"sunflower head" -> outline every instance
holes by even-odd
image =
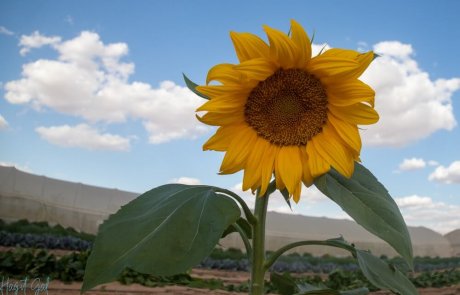
[[[211,99],[196,110],[207,113],[197,119],[208,125],[220,126],[215,133],[203,146],[204,150],[226,151],[220,170],[223,175],[244,170],[243,189],[260,189],[260,196],[264,194],[274,174],[278,189],[287,189],[297,203],[300,197],[302,182],[308,187],[313,183],[313,179],[329,171],[331,166],[347,178],[353,175],[354,161],[359,160],[361,141],[357,125],[373,124],[378,121],[378,115],[374,109],[374,90],[358,79],[374,58],[373,52],[363,53],[342,49],[331,49],[312,58],[311,42],[304,30],[296,21],[291,20],[291,36],[264,25],[269,44],[251,33],[230,33],[240,64],[219,64],[210,69],[205,86],[199,86],[195,89]],[[218,84],[208,84],[216,80]]]

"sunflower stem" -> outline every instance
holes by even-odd
[[[253,244],[251,272],[251,283],[250,294],[255,295],[260,295],[265,293],[264,289],[265,263],[265,225],[268,202],[270,192],[268,191],[261,197],[258,190],[256,197],[255,208],[254,212],[255,218],[257,222],[253,226]]]

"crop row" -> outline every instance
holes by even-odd
[[[0,231],[0,246],[13,247],[33,248],[52,249],[57,249],[79,251],[87,250],[91,248],[92,243],[88,241],[78,238],[71,236],[56,236],[47,234],[13,233],[8,232],[4,231]]]
[[[51,249],[58,249],[78,251],[83,251],[91,248],[92,243],[94,236],[87,234],[78,232],[71,228],[65,228],[59,225],[51,226],[44,222],[29,222],[25,220],[21,220],[13,223],[6,223],[0,220],[0,246]],[[326,274],[339,268],[348,271],[356,271],[358,268],[353,257],[337,257],[326,255],[320,257],[305,253],[301,255],[297,253],[290,254],[281,256],[272,268],[273,271],[280,272],[303,273],[307,272],[314,273],[321,273]],[[228,249],[224,250],[216,248],[209,256],[200,263],[199,267],[214,269],[248,271],[249,264],[245,253],[238,249]],[[415,272],[420,272],[446,270],[460,268],[460,257],[441,258],[437,257],[415,257],[414,262],[414,268]],[[380,257],[404,271],[409,271],[405,268],[405,264],[401,258],[394,258]]]
[[[74,252],[59,258],[43,249],[35,250],[18,248],[5,252],[0,252],[0,276],[21,279],[25,277],[34,278],[48,278],[52,280],[59,280],[65,282],[82,281],[87,260],[90,251]],[[138,283],[143,285],[152,287],[168,285],[183,285],[196,288],[221,289],[233,291],[247,292],[247,283],[232,285],[225,284],[219,279],[202,279],[194,278],[187,274],[180,274],[166,277],[143,274],[127,269],[119,276],[118,281],[124,284]],[[366,279],[360,271],[347,271],[338,267],[327,276],[311,275],[294,278],[300,283],[304,282],[315,285],[323,285],[336,290],[342,290],[366,287],[372,291],[377,290]],[[454,269],[449,271],[437,272],[426,272],[409,277],[416,287],[441,287],[454,285],[460,283],[460,270]],[[277,289],[267,281],[268,292],[277,293]]]
[[[79,232],[74,229],[70,227],[65,228],[59,224],[52,226],[45,222],[30,222],[24,219],[9,223],[7,223],[0,219],[0,231],[3,231],[13,233],[20,233],[24,234],[28,233],[33,234],[47,234],[55,236],[70,236],[78,238],[83,240],[90,241],[94,241],[95,236],[90,234]]]

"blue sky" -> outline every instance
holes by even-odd
[[[217,176],[223,153],[201,151],[201,145],[214,131],[194,120],[194,109],[203,102],[183,87],[182,71],[198,83],[203,83],[209,68],[218,63],[237,61],[229,36],[230,30],[251,32],[263,37],[263,24],[288,31],[290,19],[297,19],[311,35],[315,31],[315,49],[324,46],[376,51],[381,55],[361,78],[377,90],[376,105],[382,119],[376,126],[364,127],[362,161],[387,187],[400,206],[408,224],[426,226],[444,233],[460,227],[460,152],[460,134],[458,123],[460,116],[460,60],[456,48],[460,48],[459,2],[443,1],[293,1],[6,1],[0,1],[0,163],[42,175],[102,186],[140,192],[168,182],[202,183],[236,189],[243,175]],[[314,190],[305,191],[300,203],[294,206],[294,213],[319,216],[347,218],[341,210]],[[288,208],[275,196],[270,209],[286,212]],[[250,203],[252,196],[244,194]]]

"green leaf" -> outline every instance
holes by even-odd
[[[124,206],[101,225],[90,256],[87,263],[82,291],[88,290],[100,284],[115,280],[126,268],[130,268],[141,273],[165,276],[184,272],[196,265],[212,251],[225,229],[240,217],[240,210],[236,203],[231,198],[215,193],[216,188],[209,186],[191,186],[179,184],[168,184],[153,189],[143,194]]]
[[[365,277],[375,286],[382,289],[387,289],[402,295],[414,295],[418,294],[417,290],[407,277],[396,268],[392,267],[382,260],[374,256],[367,251],[357,250],[357,255],[358,263]]]
[[[338,291],[328,288],[324,285],[320,286],[315,286],[304,282],[299,284],[295,282],[294,278],[288,273],[285,273],[282,275],[272,272],[270,275],[271,282],[281,295],[293,295],[291,294],[300,295],[363,295],[368,294],[368,288],[361,288],[353,290],[343,291]]]
[[[183,72],[183,77],[187,87],[193,92],[197,95],[205,99],[210,100],[208,99],[210,98],[205,95],[196,90],[196,87],[199,85],[191,81]]]
[[[290,295],[295,294],[298,290],[297,284],[296,283],[292,277],[287,273],[281,275],[274,272],[273,271],[270,275],[270,280],[271,282],[279,292],[282,295]]]
[[[339,291],[340,295],[365,295],[369,294],[369,289],[364,287],[361,287],[363,288],[359,288],[345,291]]]
[[[243,230],[248,238],[251,239],[252,237],[252,228],[251,226],[246,219],[245,219],[241,217],[236,220],[236,224],[238,224]],[[237,231],[232,223],[225,231],[224,231],[221,238],[223,238],[227,236],[229,234]]]
[[[295,294],[298,295],[339,295],[341,294],[337,291],[326,287],[318,287],[307,283],[303,283],[297,285],[299,292]]]
[[[343,176],[333,169],[329,172],[319,177],[315,180],[315,184],[319,190],[340,206],[346,212],[359,224],[370,232],[379,237],[391,245],[401,256],[405,258],[411,268],[413,267],[412,246],[408,230],[398,207],[385,188],[372,174],[372,173],[359,163],[355,163],[355,171],[351,179],[349,179]]]

